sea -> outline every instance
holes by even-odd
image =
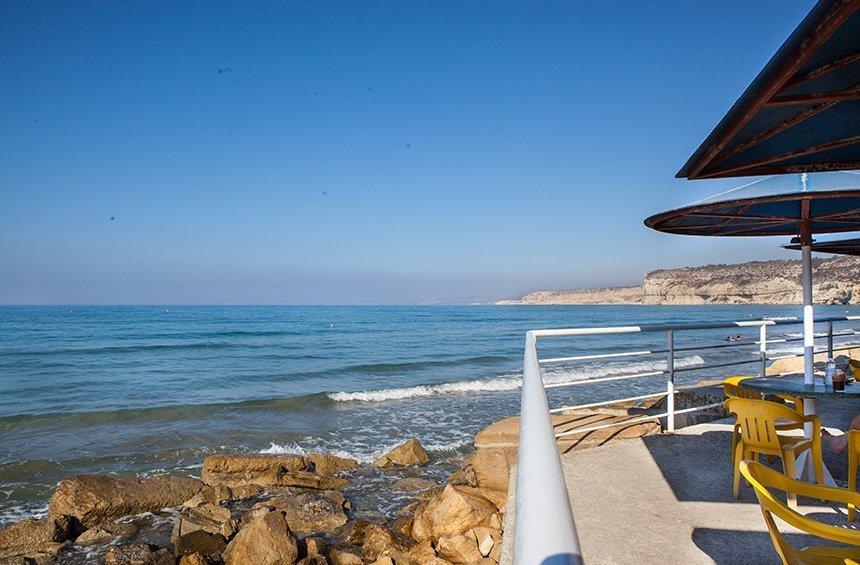
[[[403,473],[418,473],[440,482],[472,452],[474,435],[493,421],[517,414],[525,332],[530,329],[801,317],[799,306],[474,306],[0,306],[0,526],[22,518],[44,515],[51,492],[63,478],[79,473],[150,476],[169,473],[198,476],[205,456],[220,453],[299,453],[324,450],[370,462],[404,439],[416,437],[430,453],[432,464],[423,470],[384,472],[371,467],[358,471],[347,492],[358,514],[390,516],[403,502],[384,487]],[[679,384],[757,371],[757,329],[679,332],[676,344],[719,343],[739,335],[743,347],[676,354]],[[665,333],[557,339],[541,345],[541,357],[665,348]],[[549,389],[550,405],[596,401],[665,390],[665,381],[660,376]],[[542,370],[546,381],[557,382],[665,368],[665,355],[548,365]],[[860,306],[817,307],[817,316],[860,314]],[[800,341],[773,345],[771,354],[801,352]],[[697,370],[707,364],[749,359],[749,366]],[[800,325],[778,327],[770,336],[798,337]]]

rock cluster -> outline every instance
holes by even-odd
[[[392,481],[392,491],[412,493],[416,499],[400,511],[394,523],[372,522],[353,517],[351,503],[340,490],[350,481],[342,475],[359,467],[357,461],[320,452],[307,455],[220,455],[209,457],[203,463],[202,480],[181,477],[125,478],[89,475],[74,476],[62,482],[53,495],[47,518],[23,520],[0,531],[0,563],[54,563],[66,548],[86,546],[91,555],[101,555],[107,565],[238,565],[243,564],[362,565],[444,565],[462,563],[498,563],[506,493],[496,487],[502,483],[497,480],[481,483],[480,476],[489,477],[479,461],[452,475],[444,487],[414,476]],[[430,458],[417,440],[406,441],[375,462],[381,469],[426,464]],[[174,508],[169,542],[153,544],[148,536],[140,536],[142,525],[134,519],[167,508]]]

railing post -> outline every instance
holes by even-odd
[[[828,320],[827,325],[827,332],[828,330],[827,339],[828,355],[828,359],[833,359],[833,322]]]
[[[763,324],[760,326],[759,347],[759,355],[761,363],[760,368],[760,376],[762,377],[766,376],[767,354],[767,325]]]
[[[672,329],[667,331],[667,386],[667,431],[672,432],[675,430],[675,402],[674,379],[675,366],[674,365],[674,334]]]

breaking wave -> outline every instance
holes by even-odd
[[[476,392],[485,392],[508,391],[518,389],[522,380],[518,377],[495,377],[497,378],[446,383],[431,385],[419,385],[408,387],[383,389],[371,391],[345,392],[329,393],[329,398],[338,402],[356,401],[365,402],[376,402],[433,396],[437,395]]]
[[[379,402],[427,397],[449,394],[478,393],[511,391],[520,388],[522,380],[520,376],[507,375],[491,378],[435,384],[418,385],[399,388],[390,388],[366,391],[328,393],[328,397],[335,402]],[[647,361],[630,363],[611,363],[596,365],[581,366],[577,368],[561,367],[542,371],[546,383],[554,383],[615,375],[663,370],[667,367],[665,361]],[[704,365],[704,359],[698,355],[676,359],[675,366],[679,368]]]
[[[281,455],[285,454],[306,455],[306,451],[300,446],[296,442],[286,445],[277,444],[273,442],[270,442],[270,447],[265,449],[260,450],[260,454],[274,454]]]

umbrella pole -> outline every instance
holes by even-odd
[[[804,243],[801,248],[802,254],[802,276],[803,298],[804,354],[804,383],[808,385],[813,384],[814,374],[814,317],[812,299],[811,251],[811,247],[810,243]]]
[[[814,317],[812,299],[812,281],[811,252],[812,238],[810,204],[810,200],[804,198],[801,202],[801,220],[799,224],[801,250],[802,254],[802,279],[804,335],[804,383],[811,386],[814,382]]]

